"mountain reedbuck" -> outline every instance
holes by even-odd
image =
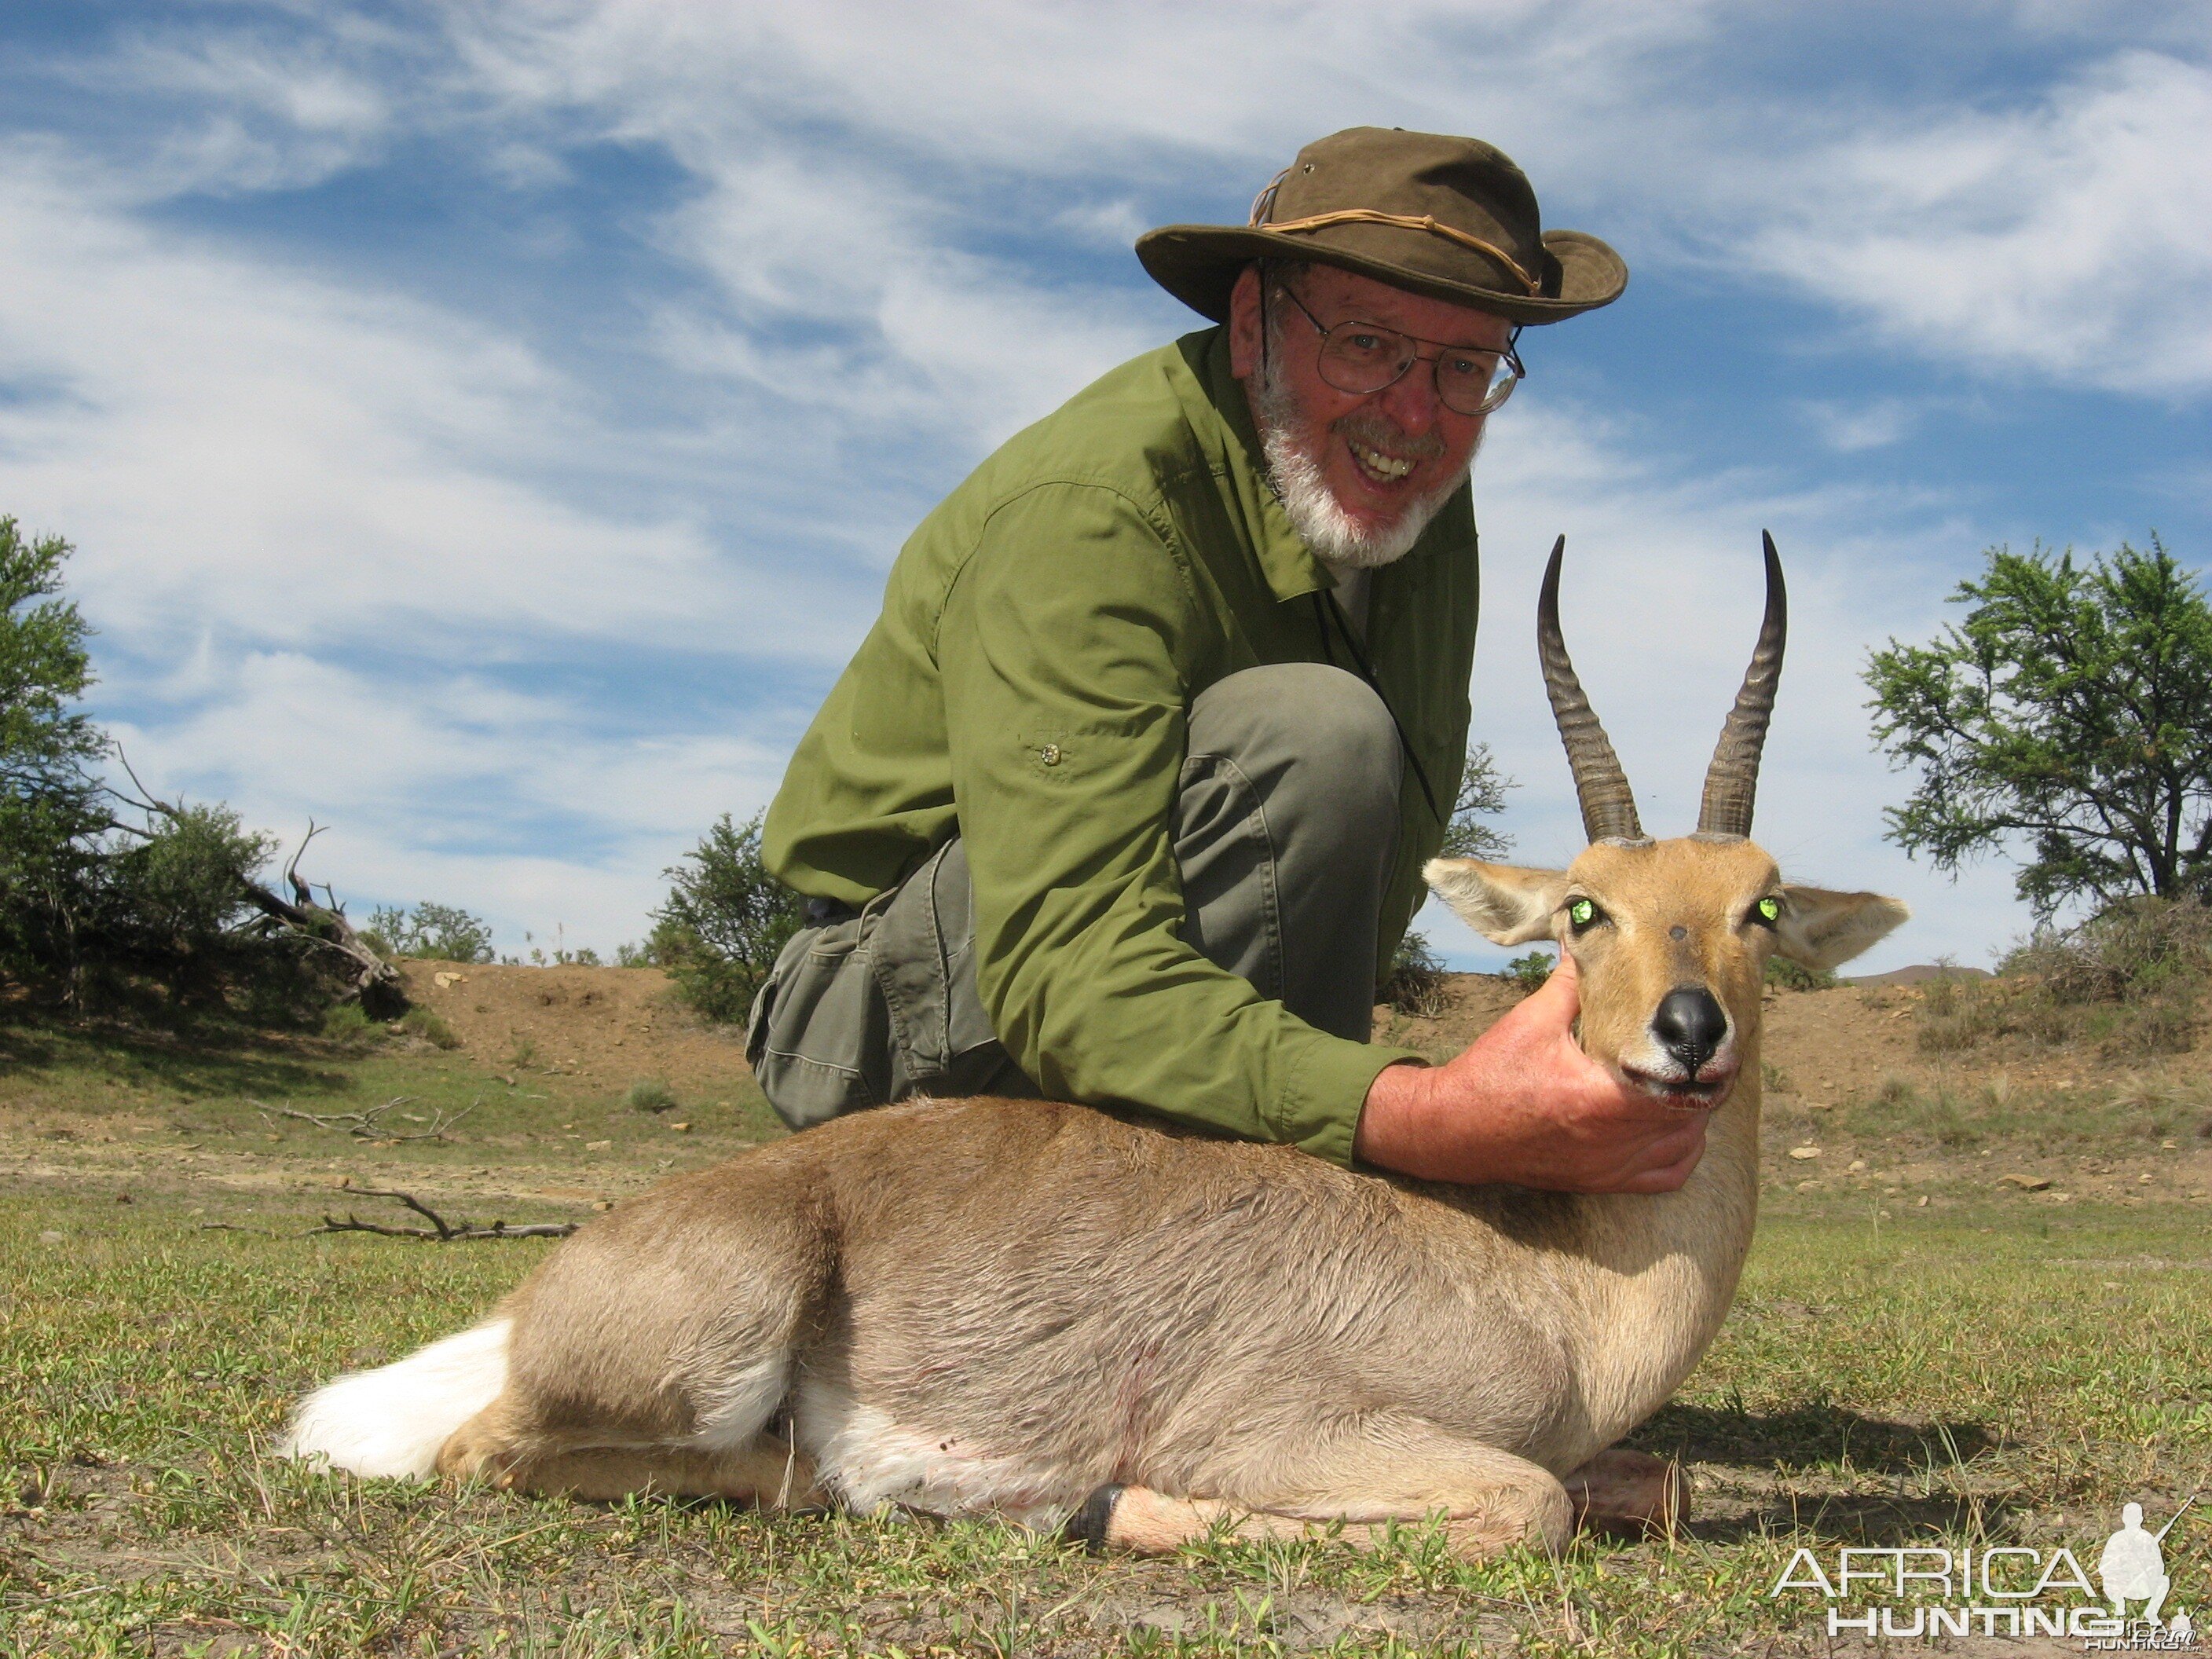
[[[919,1101],[842,1118],[653,1188],[564,1242],[487,1321],[385,1368],[337,1379],[301,1403],[289,1449],[362,1474],[483,1477],[506,1487],[604,1498],[637,1491],[1004,1516],[1117,1547],[1164,1550],[1221,1523],[1254,1537],[1334,1522],[1364,1542],[1389,1520],[1437,1517],[1462,1553],[1562,1543],[1577,1520],[1666,1522],[1680,1512],[1680,1482],[1660,1460],[1607,1448],[1662,1403],[1696,1364],[1725,1316],[1751,1237],[1757,1195],[1761,985],[1771,953],[1821,969],[1855,956],[1905,917],[1895,900],[1786,885],[1746,832],[1784,641],[1784,589],[1770,539],[1765,626],[1709,772],[1698,832],[1666,842],[1644,837],[1626,780],[1570,665],[1556,619],[1561,538],[1541,589],[1539,647],[1591,845],[1564,872],[1438,860],[1428,878],[1473,926],[1501,945],[1553,937],[1579,966],[1583,1048],[1625,1082],[1710,1117],[1706,1153],[1677,1192],[1629,1196],[1442,1185],[1340,1168],[1288,1147],[1182,1136],[1074,1104],[992,1099]]]

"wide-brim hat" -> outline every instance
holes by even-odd
[[[1134,246],[1146,270],[1170,293],[1216,322],[1227,320],[1231,289],[1244,266],[1261,258],[1304,260],[1338,266],[1429,297],[1470,306],[1524,324],[1548,324],[1608,304],[1626,289],[1628,270],[1618,252],[1598,238],[1572,230],[1542,231],[1535,193],[1520,168],[1495,147],[1469,138],[1367,127],[1350,129],[1314,142],[1261,193],[1246,226],[1173,225],[1149,231]]]

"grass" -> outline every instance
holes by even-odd
[[[2159,1522],[2212,1474],[2212,1265],[2200,1206],[2040,1207],[1960,1186],[1933,1211],[1771,1191],[1735,1312],[1699,1371],[1634,1441],[1690,1465],[1701,1516],[1674,1540],[1579,1540],[1565,1558],[1457,1563],[1418,1524],[1373,1555],[1328,1542],[1204,1545],[1164,1561],[1096,1560],[996,1525],[842,1516],[767,1517],[718,1503],[585,1504],[311,1474],[267,1455],[290,1401],[302,1388],[453,1330],[512,1286],[550,1246],[534,1242],[438,1247],[357,1236],[303,1236],[331,1194],[308,1186],[325,1163],[432,1182],[489,1159],[569,1182],[647,1179],[673,1147],[688,1164],[726,1151],[534,1078],[487,1101],[455,1143],[376,1147],[304,1127],[269,1131],[244,1096],[356,1105],[409,1093],[422,1114],[465,1103],[483,1078],[441,1052],[344,1057],[288,1044],[189,1055],[153,1042],[16,1034],[12,1052],[46,1057],[0,1083],[0,1109],[19,1127],[64,1111],[87,1127],[104,1101],[116,1143],[11,1142],[0,1218],[0,1655],[1118,1655],[1799,1652],[1822,1646],[1815,1599],[1767,1594],[1796,1546],[2068,1542],[2086,1561],[2131,1498]],[[2199,1506],[2166,1542],[2177,1603],[2199,1613],[2212,1596],[2212,1528]],[[1912,1122],[1929,1103],[1905,1091],[1876,1109]],[[166,1113],[192,1133],[130,1133]],[[511,1215],[584,1212],[581,1195]],[[1961,1095],[1962,1115],[1996,1109]]]

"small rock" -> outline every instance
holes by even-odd
[[[1999,1177],[1996,1184],[2011,1187],[2022,1191],[2042,1191],[2049,1188],[2052,1182],[2046,1177],[2020,1173],[2008,1173]]]
[[[1869,1167],[1866,1160],[1861,1158],[1852,1159],[1847,1166],[1847,1172],[1853,1173],[1863,1172]]]
[[[1822,1149],[1815,1146],[1807,1145],[1790,1148],[1788,1156],[1793,1159],[1802,1161],[1818,1158],[1822,1155]]]
[[[444,988],[452,985],[465,981],[465,975],[457,972],[448,971],[442,971],[434,975],[434,982],[439,988]]]
[[[328,1178],[327,1184],[336,1188],[343,1189],[351,1187],[351,1177],[348,1175],[340,1175]]]
[[[1816,1180],[1806,1180],[1796,1184],[1796,1190],[1802,1194],[1818,1190],[1820,1184]]]
[[[1927,1207],[1929,1204],[1929,1197],[1926,1194],[1923,1194],[1916,1199],[1915,1203],[1916,1207]]]
[[[51,1229],[41,1231],[39,1237],[39,1242],[43,1244],[51,1245],[59,1244],[65,1241],[63,1232]]]
[[[687,1121],[670,1122],[667,1127],[672,1131],[678,1133],[689,1133],[693,1126]],[[2146,1176],[2146,1180],[2150,1178]]]
[[[601,1200],[593,1201],[592,1207],[596,1212],[603,1213],[611,1212],[615,1206],[613,1200]]]
[[[2150,1184],[2155,1180],[2152,1174],[2147,1172],[2142,1174],[2138,1177],[2139,1184]]]
[[[595,1152],[611,1150],[612,1142],[610,1139],[585,1142],[584,1150]]]

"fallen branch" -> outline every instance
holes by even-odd
[[[264,918],[262,927],[289,933],[319,951],[343,959],[351,995],[373,1014],[382,1009],[395,1014],[407,1006],[404,982],[398,969],[359,937],[327,884],[323,884],[329,906],[313,903],[313,884],[298,876],[298,864],[311,842],[325,829],[310,821],[308,830],[284,867],[282,878],[301,902],[294,903],[240,872],[240,896]],[[164,800],[146,789],[118,745],[116,756],[138,793],[136,798],[112,789],[107,793],[137,811],[179,824],[186,818],[181,805]],[[111,819],[113,829],[149,839],[150,831]]]
[[[445,1140],[447,1132],[462,1121],[483,1103],[481,1097],[457,1113],[437,1115],[428,1129],[406,1131],[392,1128],[383,1123],[383,1115],[402,1105],[420,1103],[413,1097],[398,1097],[363,1111],[320,1115],[297,1110],[288,1106],[270,1109],[256,1101],[249,1101],[273,1127],[276,1120],[270,1114],[307,1122],[327,1131],[344,1133],[358,1139],[374,1141]]]
[[[574,1232],[580,1224],[573,1222],[529,1224],[512,1226],[500,1220],[485,1228],[463,1219],[451,1223],[410,1193],[391,1189],[354,1188],[362,1196],[395,1200],[430,1222],[430,1228],[393,1226],[362,1221],[349,1212],[342,1222],[326,1213],[321,1224],[303,1237],[331,1233],[364,1232],[383,1237],[415,1238],[442,1243],[506,1238],[565,1237]]]

